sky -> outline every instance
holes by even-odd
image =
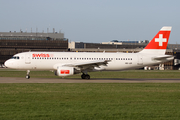
[[[107,42],[113,40],[138,40],[151,40],[156,34],[163,26],[172,26],[172,29],[169,41],[169,43],[174,44],[180,44],[180,37],[179,39],[180,31],[180,0],[0,0],[0,32],[18,31],[22,30],[23,31],[31,32],[31,27],[33,32],[36,32],[36,27],[38,30],[38,32],[47,32],[47,27],[51,33],[54,27],[57,32],[61,31],[69,41],[96,43]]]

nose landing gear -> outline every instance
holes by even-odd
[[[26,79],[30,79],[30,70],[27,70],[27,72]]]

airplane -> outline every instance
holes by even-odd
[[[103,53],[71,52],[32,52],[34,51],[18,53],[14,55],[12,58],[5,61],[5,65],[6,67],[14,69],[27,70],[27,73],[26,78],[29,79],[30,77],[30,70],[53,70],[55,71],[55,75],[62,77],[68,76],[76,74],[82,73],[81,78],[84,79],[90,79],[90,74],[89,76],[88,72],[99,71],[119,71],[140,68],[147,66],[155,65],[163,63],[174,59],[174,56],[170,55],[165,55],[165,53],[167,46],[172,26],[165,26],[160,29],[160,30],[155,36],[143,50],[137,53],[107,53],[103,52]]]

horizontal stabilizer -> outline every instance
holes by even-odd
[[[162,60],[172,59],[175,57],[171,55],[166,55],[164,56],[157,56],[152,58],[153,60],[164,61]]]

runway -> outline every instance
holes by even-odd
[[[110,78],[112,79],[106,78],[96,78],[88,80],[78,79],[79,78],[71,79],[54,78],[32,78],[28,79],[24,78],[10,77],[0,77],[0,83],[180,83],[180,79],[132,79],[116,78]]]

